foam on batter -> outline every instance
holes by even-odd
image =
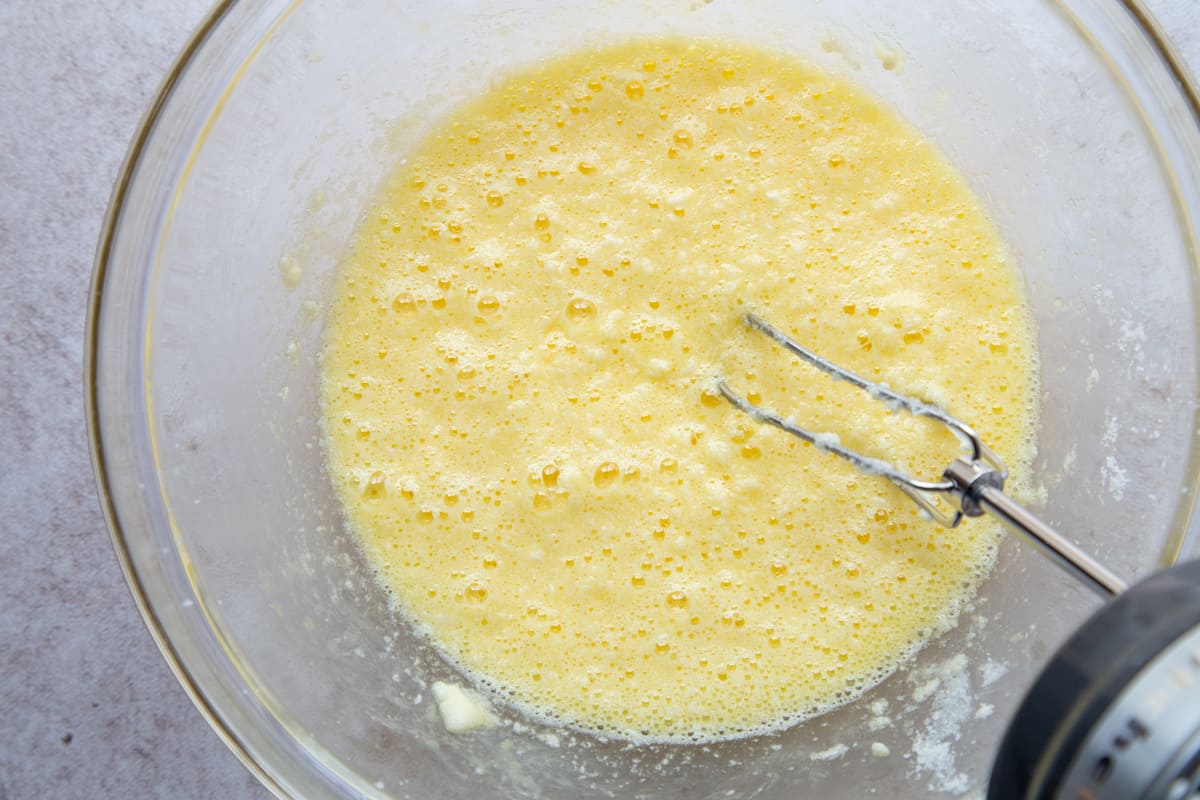
[[[774,730],[854,699],[948,623],[991,565],[998,531],[983,519],[949,532],[925,520],[893,486],[737,412],[711,390],[718,375],[744,395],[924,477],[936,477],[959,449],[954,437],[807,368],[739,321],[750,308],[837,363],[935,403],[972,424],[1018,475],[1028,472],[1035,422],[1036,356],[1030,316],[1002,242],[969,188],[933,147],[879,103],[842,80],[786,57],[731,43],[654,41],[574,54],[515,75],[461,109],[407,157],[362,225],[337,281],[322,368],[329,471],[366,552],[400,605],[478,683],[542,718],[637,741],[703,741]]]

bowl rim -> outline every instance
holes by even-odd
[[[239,0],[219,0],[200,21],[168,69],[140,122],[126,152],[110,195],[95,253],[86,314],[84,350],[84,392],[86,426],[90,458],[99,501],[114,551],[132,598],[157,648],[177,681],[208,725],[251,774],[276,797],[289,798],[283,786],[260,764],[230,725],[217,711],[173,644],[162,620],[155,610],[140,576],[113,497],[100,418],[100,391],[98,348],[103,295],[119,223],[139,165],[146,155],[155,128],[186,69]]]
[[[156,127],[186,70],[241,0],[218,0],[190,35],[183,48],[171,64],[138,125],[116,177],[102,223],[94,258],[85,320],[83,372],[85,419],[90,458],[99,501],[114,550],[131,596],[153,640],[173,675],[210,727],[251,774],[277,798],[290,798],[291,794],[258,759],[229,722],[212,703],[171,640],[163,620],[155,610],[139,571],[113,496],[100,415],[101,394],[98,351],[104,292],[120,221],[138,169],[149,150]],[[1145,36],[1150,48],[1161,60],[1200,132],[1200,81],[1191,71],[1143,0],[1114,0],[1114,5],[1124,10]],[[1175,551],[1181,550],[1185,539],[1197,538],[1196,520],[1179,531]],[[292,0],[285,15],[294,10],[302,0]]]

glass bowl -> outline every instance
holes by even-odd
[[[1005,541],[995,570],[959,624],[857,703],[775,735],[707,746],[633,746],[539,726],[502,709],[504,725],[465,737],[446,732],[430,700],[429,685],[456,675],[392,610],[344,526],[322,463],[317,384],[318,357],[332,271],[381,180],[439,115],[491,84],[505,69],[585,45],[664,33],[738,39],[792,52],[863,86],[900,111],[956,164],[985,203],[1012,248],[1037,319],[1042,360],[1043,426],[1034,477],[1045,518],[1125,577],[1134,578],[1200,550],[1191,522],[1197,487],[1197,214],[1200,210],[1200,138],[1197,93],[1141,6],[1132,0],[932,0],[917,4],[864,0],[609,0],[581,5],[535,0],[400,2],[393,0],[245,0],[219,4],[173,68],[139,132],[117,185],[98,252],[88,325],[88,414],[96,471],[117,553],[139,607],[171,666],[213,728],[274,793],[296,797],[687,797],[938,796],[980,792],[1005,722],[1040,665],[1097,602],[1018,541]]]

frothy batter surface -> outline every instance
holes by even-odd
[[[958,449],[931,425],[889,415],[876,401],[805,368],[738,320],[750,307],[837,363],[938,403],[975,426],[1018,476],[1029,468],[1036,366],[1031,325],[1017,279],[997,234],[965,184],[935,150],[883,106],[839,79],[787,58],[732,44],[665,41],[581,53],[517,75],[461,110],[411,154],[364,223],[339,277],[329,325],[323,387],[330,472],[364,548],[400,604],[454,660],[510,700],[541,716],[631,739],[689,741],[737,736],[777,728],[854,698],[952,617],[991,563],[998,532],[978,519],[953,532],[924,521],[897,490],[773,429],[757,425],[711,394],[714,376],[723,375],[742,393],[927,477],[937,477]]]

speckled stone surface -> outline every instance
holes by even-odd
[[[97,501],[84,427],[81,372],[85,311],[93,252],[111,188],[129,141],[169,65],[211,3],[207,0],[107,0],[100,2],[4,0],[0,3],[0,451],[4,455],[0,469],[0,800],[35,798],[264,798],[269,796],[209,729],[172,676],[141,621],[120,573]]]
[[[96,499],[83,421],[81,374],[85,308],[94,247],[111,187],[128,142],[163,74],[209,6],[208,0],[0,0],[0,454],[0,780],[0,798],[263,798],[268,795],[213,734],[172,677],[140,619],[121,576]],[[1200,69],[1200,4],[1193,0],[1147,0],[1193,69]]]

